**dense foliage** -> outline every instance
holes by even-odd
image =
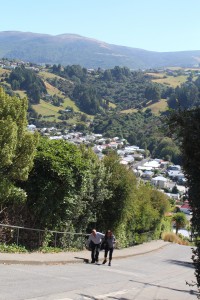
[[[40,228],[44,228],[73,231],[85,231],[88,225],[94,218],[93,212],[97,210],[97,205],[101,205],[105,197],[110,197],[105,178],[105,171],[98,159],[90,149],[80,148],[64,141],[53,141],[46,139],[41,139],[34,162],[34,167],[30,174],[29,178],[24,187],[28,196],[27,205],[31,213],[30,218],[33,220],[31,225],[36,224]]]
[[[80,111],[94,116],[94,121],[90,121],[90,125],[88,128],[88,119],[86,115],[77,114],[72,108],[59,110],[60,116],[58,117],[59,121],[55,123],[53,119],[50,121],[34,111],[31,105],[33,101],[32,96],[30,96],[28,115],[29,121],[39,127],[50,127],[55,126],[61,128],[71,128],[72,123],[76,123],[76,130],[84,132],[88,132],[101,133],[105,136],[109,137],[118,136],[127,139],[129,143],[138,145],[151,153],[152,157],[158,157],[170,160],[176,163],[180,163],[180,154],[176,145],[170,138],[166,139],[166,131],[164,127],[164,121],[165,115],[155,116],[148,107],[145,112],[141,110],[151,103],[159,102],[160,98],[173,97],[174,93],[173,89],[161,84],[153,83],[151,76],[141,71],[132,71],[125,67],[115,67],[111,69],[104,70],[100,69],[96,70],[88,70],[78,65],[67,66],[53,65],[51,71],[56,77],[49,76],[46,80],[75,102]],[[18,80],[29,89],[29,80],[35,82],[39,89],[38,81],[39,75],[32,71],[22,66],[14,69],[9,76],[9,81],[12,83]],[[56,95],[45,94],[42,88],[39,97],[42,97],[47,102],[58,107],[63,103],[63,97]],[[133,109],[137,112],[131,113],[121,112],[125,109]],[[27,93],[32,93],[30,89]],[[85,120],[81,117],[85,115]]]
[[[177,108],[184,109],[190,109],[196,107],[200,104],[200,76],[198,76],[196,80],[192,81],[188,79],[188,81],[184,83],[180,86],[177,86],[171,94],[168,100],[168,104],[170,108],[175,109],[179,109]]]
[[[35,104],[39,103],[42,96],[47,93],[47,91],[43,81],[41,79],[33,70],[30,70],[24,67],[25,66],[21,66],[16,68],[10,73],[8,80],[9,84],[10,83],[13,90],[24,90],[26,91],[29,98],[30,102]]]
[[[177,212],[177,213],[173,215],[172,220],[174,222],[176,230],[176,234],[178,234],[178,230],[185,227],[186,226],[188,221],[187,220],[185,213],[181,212]]]
[[[1,87],[0,89],[0,142],[1,146],[0,153],[0,197],[1,213],[9,206],[16,202],[23,202],[26,198],[25,192],[19,187],[17,187],[17,182],[27,180],[30,171],[33,166],[33,161],[38,139],[38,133],[32,134],[27,131],[27,117],[26,119],[28,103],[27,98],[21,99],[7,95]]]
[[[152,82],[150,76],[140,71],[132,71],[125,67],[116,67],[112,69],[104,70],[99,69],[95,71],[89,72],[86,69],[76,65],[64,67],[54,65],[52,68],[53,73],[66,79],[66,82],[73,82],[73,86],[68,84],[64,92],[72,99],[73,99],[79,108],[86,113],[95,115],[94,119],[89,129],[96,133],[100,133],[107,137],[117,136],[125,139],[131,144],[138,145],[151,153],[152,157],[159,157],[164,159],[171,160],[175,163],[181,163],[180,152],[175,142],[170,137],[166,138],[165,121],[165,114],[156,117],[149,108],[143,113],[141,109],[146,107],[149,103],[158,102],[162,97],[165,98],[173,94],[173,89]],[[130,113],[122,113],[122,110],[131,108],[138,109],[138,112]],[[58,79],[51,79],[51,84],[58,83]]]
[[[193,250],[193,259],[196,272],[197,285],[200,289],[200,218],[199,220],[200,212],[200,200],[199,202],[200,188],[199,182],[200,180],[200,159],[199,161],[200,153],[199,151],[200,147],[200,107],[190,110],[181,110],[172,113],[169,122],[172,134],[173,134],[174,138],[178,137],[180,142],[183,158],[183,165],[184,171],[188,181],[188,185],[189,189],[188,194],[189,203],[192,209],[193,213],[191,223],[192,221],[192,228],[197,248]]]
[[[26,211],[26,226],[60,231],[81,232],[90,231],[92,228],[97,226],[99,230],[104,231],[108,228],[112,228],[119,238],[119,242],[123,247],[140,241],[140,233],[149,231],[156,232],[160,232],[158,228],[164,215],[168,208],[169,203],[166,197],[161,193],[153,190],[152,187],[138,186],[136,178],[132,171],[128,170],[124,166],[120,164],[118,156],[111,152],[103,161],[99,161],[96,155],[91,150],[84,147],[78,147],[63,141],[54,141],[46,139],[41,139],[35,159],[33,168],[27,182],[21,185],[27,194]]]
[[[108,186],[112,194],[110,198],[105,200],[101,209],[97,224],[101,227],[103,224],[103,228],[114,228],[115,232],[119,239],[120,245],[123,246],[131,245],[141,242],[146,233],[152,232],[158,238],[161,230],[160,225],[165,213],[169,208],[169,203],[165,194],[153,189],[150,185],[138,184],[135,176],[131,170],[127,170],[127,168],[119,163],[119,159],[117,155],[111,152],[108,156],[105,157],[104,162],[106,168],[111,174],[111,175],[108,181]]]
[[[76,124],[76,131],[100,133],[108,137],[118,136],[126,139],[129,143],[138,145],[143,148],[154,157],[167,159],[179,164],[181,163],[181,157],[177,142],[172,140],[167,134],[165,126],[165,120],[167,112],[163,113],[158,116],[153,114],[151,110],[147,108],[150,103],[159,102],[161,98],[166,98],[170,108],[176,109],[180,107],[189,109],[199,104],[200,77],[196,71],[194,77],[192,72],[188,77],[186,82],[175,88],[169,87],[167,85],[154,83],[150,74],[142,71],[132,71],[125,67],[121,67],[117,66],[112,69],[106,69],[88,70],[78,65],[64,66],[58,65],[54,65],[47,70],[53,73],[45,79],[61,91],[63,95],[44,95],[42,76],[34,71],[23,67],[17,67],[11,72],[8,80],[15,89],[13,84],[18,78],[22,85],[22,88],[26,87],[29,99],[28,119],[38,127],[46,127],[55,126],[62,129],[67,128],[71,129],[73,124]],[[31,90],[31,84],[33,80],[40,92],[35,99],[41,97],[47,102],[58,107],[63,103],[63,97],[69,96],[84,114],[78,113],[69,108],[70,112],[66,109],[59,110],[58,123],[54,114],[48,115],[49,119],[42,116],[34,111],[31,105],[35,101],[30,94],[34,94]],[[86,114],[94,116],[93,122]],[[178,72],[173,76],[178,76]],[[51,76],[55,73],[55,77]],[[9,95],[13,90],[9,91]],[[39,85],[39,78],[41,81]]]
[[[2,223],[13,224],[28,227],[60,231],[81,232],[90,232],[91,228],[98,226],[99,230],[105,231],[108,227],[113,229],[121,246],[131,245],[136,242],[141,242],[140,234],[150,231],[158,237],[160,233],[160,225],[164,214],[168,209],[168,200],[162,193],[155,191],[151,186],[139,185],[134,174],[124,166],[120,164],[118,156],[112,152],[101,161],[90,148],[83,146],[78,147],[63,140],[53,140],[41,138],[37,147],[38,134],[28,133],[26,129],[27,100],[9,96],[1,89],[0,99],[1,103],[1,113],[0,134],[2,147],[0,152],[1,168],[1,188],[0,195],[1,207],[0,218]],[[34,248],[37,231],[32,234],[25,234],[21,240],[22,244]],[[12,241],[12,231],[0,231],[0,237],[4,242]],[[40,238],[41,243],[47,240],[42,234]]]
[[[1,166],[0,173],[1,177],[0,186],[1,221],[36,228],[77,232],[89,232],[93,226],[103,231],[112,228],[122,246],[131,245],[136,242],[141,242],[145,233],[150,231],[159,237],[163,217],[168,208],[168,202],[164,195],[147,185],[139,185],[133,173],[120,164],[117,156],[111,153],[101,162],[89,148],[75,146],[64,141],[56,141],[41,139],[40,143],[36,150],[38,136],[26,132],[28,100],[8,96],[1,88],[0,93],[0,133],[1,145],[0,158]],[[198,110],[175,112],[170,119],[171,130],[178,135],[179,139],[173,139],[167,135],[165,121],[167,114],[153,115],[150,109],[142,111],[149,102],[159,101],[161,97],[168,97],[168,102],[170,109],[180,107],[190,109],[199,104],[200,77],[192,81],[190,77],[186,83],[174,89],[161,86],[150,81],[149,77],[142,72],[131,71],[127,68],[116,67],[108,70],[89,71],[77,65],[63,67],[53,65],[52,72],[65,80],[50,78],[50,82],[61,89],[65,95],[73,99],[79,108],[86,113],[95,115],[94,121],[90,123],[88,130],[110,137],[118,136],[125,139],[131,144],[138,145],[153,156],[171,160],[175,163],[181,163],[181,155],[179,147],[181,141],[184,166],[190,187],[189,194],[191,205],[194,211],[192,222],[194,230],[199,239],[200,227],[198,219],[200,208],[197,201],[199,193],[198,181],[199,125],[200,114]],[[38,103],[40,98],[46,93],[44,83],[39,78],[36,73],[21,66],[12,71],[8,80],[13,90],[25,89],[29,97],[29,111],[31,103]],[[200,286],[199,244],[197,238],[197,249],[194,254],[198,286]],[[137,112],[128,114],[122,113],[123,109],[137,108]],[[53,104],[59,106],[61,99],[54,97]]]
[[[99,69],[95,71],[89,72],[84,68],[75,65],[69,66],[63,68],[59,65],[55,65],[51,68],[53,73],[74,82],[74,88],[69,85],[65,91],[76,103],[83,111],[89,114],[95,114],[100,112],[100,106],[103,111],[108,111],[108,104],[111,103],[115,104],[117,110],[145,107],[149,100],[156,102],[160,100],[162,95],[168,89],[165,86],[154,83],[150,80],[149,76],[146,76],[144,72],[138,71],[132,71],[125,67],[116,67],[112,69],[103,70]],[[50,83],[53,83],[52,79]]]

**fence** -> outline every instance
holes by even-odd
[[[79,233],[65,232],[46,230],[36,229],[24,227],[10,225],[4,224],[0,224],[0,243],[4,243],[8,245],[14,243],[17,245],[23,246],[30,250],[38,249],[38,248],[47,246],[50,247],[58,247],[62,249],[68,249],[73,248],[83,250],[85,247],[86,240],[89,234]],[[154,231],[149,231],[147,232],[133,233],[132,239],[132,243],[129,243],[129,246],[132,246],[146,242],[148,242],[155,239],[155,235]]]
[[[65,232],[46,230],[36,229],[24,227],[9,225],[4,224],[0,224],[0,242],[3,243],[10,244],[14,243],[17,245],[25,246],[29,249],[36,249],[42,246],[48,246],[66,248],[72,248],[83,249],[85,246],[85,242],[88,235],[87,234],[79,233]]]

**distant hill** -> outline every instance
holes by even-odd
[[[109,44],[104,42],[74,34],[50,35],[27,32],[9,31],[0,32],[0,58],[18,59],[39,64],[60,64],[65,66],[67,65],[78,64],[83,67],[96,69],[100,67],[105,69],[112,68],[116,66],[125,66],[131,69],[143,69],[158,68],[170,66],[191,67],[199,65],[200,59],[200,50],[192,51],[170,52],[156,52],[140,49]]]

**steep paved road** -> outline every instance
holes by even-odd
[[[81,263],[56,264],[52,265],[0,264],[0,300],[99,300],[103,299],[114,300],[184,300],[197,299],[196,291],[195,287],[186,285],[186,281],[190,283],[195,280],[194,274],[194,270],[191,259],[192,252],[190,247],[174,244],[170,244],[165,247],[160,248],[154,251],[125,258],[115,259],[115,254],[111,268],[110,266],[101,264],[95,265],[88,263],[84,263],[84,259]]]

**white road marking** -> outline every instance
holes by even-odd
[[[56,299],[59,300],[74,300],[70,298],[59,298],[61,299]]]
[[[126,275],[136,276],[139,277],[143,277],[143,275],[139,273],[126,271],[119,270],[112,268],[109,267],[109,269],[107,268],[103,268],[100,270],[104,271],[116,273]]]
[[[113,292],[101,295],[94,296],[96,297],[94,298],[101,300],[99,299],[104,299],[108,297],[114,297],[114,296],[126,294],[128,291],[129,290],[123,290],[121,291]]]
[[[106,299],[108,297],[114,297],[119,295],[123,295],[124,294],[129,293],[137,288],[133,288],[131,289],[123,290],[109,293],[100,295],[96,295],[95,298],[96,299],[100,300],[102,299]]]

